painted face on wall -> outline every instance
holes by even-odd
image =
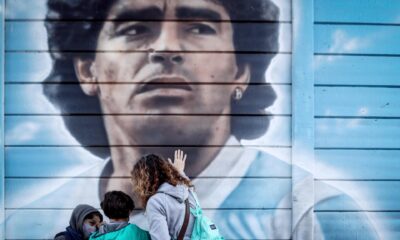
[[[169,137],[188,134],[188,138],[193,138],[193,133],[200,137],[210,131],[212,126],[222,115],[230,113],[231,96],[237,86],[249,81],[249,68],[237,66],[234,52],[232,23],[223,20],[230,19],[224,8],[215,1],[205,0],[120,0],[110,10],[108,17],[118,21],[106,21],[99,34],[95,59],[90,64],[89,84],[82,85],[84,91],[90,95],[99,94],[103,113],[110,114],[107,120],[129,132],[136,135],[141,132],[146,133],[151,128],[152,132],[170,130]],[[206,118],[186,116],[194,113],[214,114]],[[125,114],[147,114],[133,119]],[[169,114],[180,115],[173,117],[164,117]],[[148,19],[159,21],[142,21]],[[111,114],[124,114],[126,116],[116,115]]]

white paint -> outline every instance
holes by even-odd
[[[5,140],[6,138],[8,142],[16,142],[20,144],[22,144],[27,141],[34,139],[39,131],[40,127],[39,124],[37,124],[33,122],[24,122],[24,123],[17,125],[7,133],[6,132]]]
[[[337,29],[337,30],[333,32],[331,39],[332,44],[328,50],[328,53],[330,53],[353,52],[363,48],[367,48],[371,42],[368,38],[362,38],[350,36],[345,30],[341,29]],[[333,63],[342,57],[336,56],[316,56],[314,66],[315,69],[319,68],[321,65],[326,64]]]

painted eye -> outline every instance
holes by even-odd
[[[200,35],[212,35],[216,33],[216,32],[211,26],[204,24],[197,24],[190,26],[187,31],[193,34]]]
[[[135,36],[139,36],[150,32],[150,29],[148,27],[141,25],[132,25],[134,26],[129,26],[125,28],[124,28],[118,32],[118,35]]]

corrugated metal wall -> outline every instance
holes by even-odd
[[[239,19],[232,24],[252,25],[257,24],[271,25],[280,23],[279,48],[266,52],[256,47],[265,39],[249,39],[255,42],[250,49],[235,49],[242,54],[267,56],[278,52],[265,76],[279,97],[267,110],[271,113],[255,115],[249,112],[226,115],[232,118],[259,118],[262,123],[273,117],[267,133],[256,139],[226,146],[203,146],[189,143],[185,150],[196,148],[226,148],[231,153],[245,149],[256,149],[270,154],[285,163],[293,163],[293,168],[286,164],[270,166],[261,173],[229,177],[225,170],[197,179],[196,184],[207,186],[221,185],[228,189],[241,183],[245,190],[222,206],[204,197],[203,203],[207,213],[213,216],[228,216],[235,229],[245,233],[232,234],[232,239],[292,239],[306,239],[370,239],[368,227],[372,226],[381,239],[400,239],[400,81],[399,77],[400,35],[400,1],[322,0],[275,0],[280,12],[279,22],[257,21],[250,19]],[[5,0],[5,33],[4,68],[4,104],[0,108],[6,123],[1,125],[5,141],[3,159],[5,177],[0,175],[5,184],[0,193],[5,195],[5,239],[48,239],[67,225],[72,210],[78,203],[88,203],[99,208],[97,187],[104,162],[84,149],[65,127],[61,117],[92,120],[101,113],[76,106],[77,111],[60,113],[43,95],[43,81],[51,71],[52,66],[47,43],[45,27],[46,0]],[[94,133],[87,149],[108,149],[107,145]],[[198,112],[194,110],[188,117],[207,119],[216,112]],[[78,83],[65,83],[63,87],[73,95],[73,87]],[[217,92],[227,84],[208,83]],[[234,54],[220,49],[213,49],[205,53]],[[257,88],[268,83],[260,82],[248,87]],[[146,116],[146,112],[137,112],[134,117]],[[114,148],[141,147],[123,145]],[[121,178],[129,183],[129,174]],[[263,191],[272,195],[264,199]],[[166,144],[158,148],[171,147]],[[88,190],[87,186],[97,186]],[[281,197],[282,192],[289,195]],[[279,199],[279,203],[270,199]]]
[[[337,215],[350,229],[358,219],[353,217],[361,210],[381,229],[380,236],[384,239],[399,239],[399,212],[400,203],[399,166],[400,129],[399,112],[400,108],[399,49],[400,1],[343,1],[315,0],[314,4],[315,18],[314,30],[315,54],[314,60],[315,72],[315,122],[316,190],[321,181],[327,182],[352,195],[362,208],[358,209],[346,207],[339,201],[330,203],[316,209],[317,214],[322,216],[325,222]],[[340,232],[333,235],[340,236]],[[327,167],[335,169],[330,171]]]

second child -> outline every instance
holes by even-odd
[[[129,217],[131,213],[134,209],[134,203],[130,196],[121,191],[110,191],[105,194],[104,199],[101,203],[101,207],[105,215],[110,219],[110,223],[105,223],[101,225],[98,231],[91,235],[90,239],[93,240],[134,240],[150,240],[150,235],[145,231],[141,229],[135,225],[129,223]]]

